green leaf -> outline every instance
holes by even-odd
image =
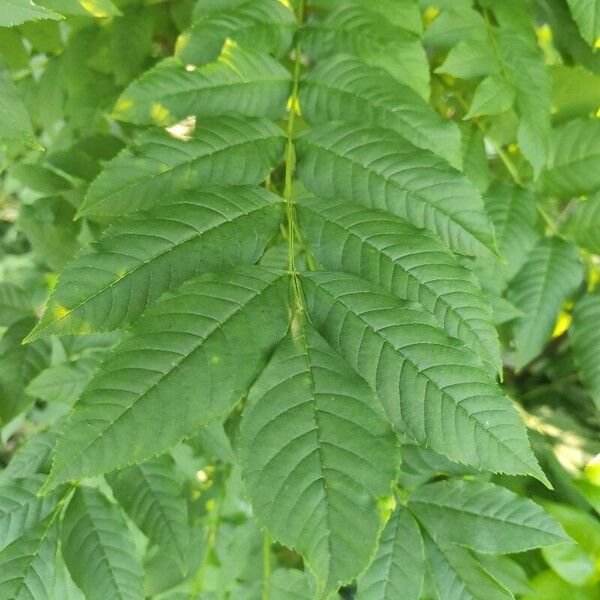
[[[73,15],[100,18],[104,18],[117,16],[121,14],[118,8],[109,0],[38,0],[38,3],[46,7],[57,10],[66,15]]]
[[[32,204],[22,206],[18,222],[20,228],[26,235],[31,244],[33,251],[40,261],[46,264],[53,270],[60,270],[76,251],[79,245],[77,237],[79,226],[72,221],[76,211],[63,197],[55,196],[56,197],[39,198]]]
[[[488,31],[491,45],[497,44],[496,53],[503,73],[515,91],[515,108],[519,118],[517,140],[521,151],[533,168],[535,178],[539,175],[548,159],[550,140],[550,111],[551,107],[550,88],[550,80],[541,48],[538,44],[534,29],[534,22],[527,5],[517,1],[506,2],[487,2],[498,20],[498,28]]]
[[[488,254],[494,251],[494,239],[479,194],[462,175],[432,153],[415,147],[397,134],[387,130],[340,123],[335,123],[312,129],[296,141],[299,155],[298,174],[304,185],[318,197],[339,197],[374,208],[385,210],[404,218],[418,227],[430,229],[455,251],[466,254]]]
[[[439,116],[415,91],[397,81],[383,69],[372,67],[352,56],[339,55],[321,62],[305,76],[300,89],[300,103],[303,117],[309,122],[318,124],[336,120],[354,121],[363,124],[367,122],[396,131],[417,147],[430,150],[445,159],[456,168],[462,167],[460,150],[461,142],[459,129],[456,124]]]
[[[303,286],[312,322],[326,339],[343,357],[378,393],[391,420],[400,431],[404,429],[419,442],[455,461],[496,472],[533,475],[542,481],[547,481],[531,451],[524,427],[509,401],[479,364],[478,358],[461,343],[445,334],[429,316],[414,305],[397,299],[382,290],[352,276],[334,273],[317,272],[303,275]]]
[[[437,592],[437,600],[513,600],[513,595],[490,575],[477,560],[461,547],[434,541],[426,534],[424,538],[426,551],[434,584]]]
[[[590,393],[596,405],[600,410],[600,362],[598,358],[598,349],[600,345],[600,293],[586,295],[577,302],[574,309],[572,326],[569,330],[569,341],[581,381]]]
[[[381,536],[377,553],[369,568],[358,580],[357,600],[419,600],[425,572],[425,564],[423,542],[419,528],[414,518],[406,508],[400,507],[394,511]]]
[[[475,186],[480,193],[484,193],[489,188],[491,176],[484,140],[484,135],[480,128],[474,124],[463,122],[461,127],[462,141],[461,153],[463,157],[463,173]]]
[[[543,178],[543,186],[548,193],[561,197],[568,197],[592,193],[600,188],[600,119],[575,119],[557,128],[553,133],[549,163]]]
[[[435,70],[436,73],[444,73],[459,78],[469,79],[481,77],[489,77],[498,74],[501,70],[496,57],[493,52],[493,48],[487,39],[463,39],[449,52],[443,64]]]
[[[114,68],[116,82],[121,85],[126,84],[140,72],[148,56],[152,51],[153,36],[154,30],[153,15],[142,6],[133,6],[120,17],[115,18],[112,22],[110,30],[110,50]],[[122,58],[126,56],[126,61]]]
[[[64,562],[64,560],[60,551],[57,551],[55,559],[55,580],[53,600],[86,600],[80,589],[76,586],[72,579]]]
[[[54,559],[58,529],[54,518],[49,518],[43,522],[7,547],[0,554],[0,597],[12,600],[52,600],[54,584]]]
[[[379,0],[375,3],[368,0],[353,0],[355,4],[359,5],[372,12],[382,15],[391,24],[407,31],[420,35],[423,30],[422,18],[416,0]],[[336,9],[339,5],[338,0],[311,0],[311,6],[331,10]]]
[[[563,120],[578,117],[586,117],[596,111],[598,107],[598,99],[600,95],[600,76],[580,66],[568,66],[559,64],[549,66],[552,83],[552,101],[553,113],[556,109],[556,118]],[[575,89],[578,93],[573,93]]]
[[[39,149],[40,145],[35,137],[32,124],[28,112],[16,86],[13,82],[8,71],[4,70],[0,63],[0,144],[9,143],[22,142],[33,148]],[[2,17],[2,10],[0,7],[0,26]]]
[[[243,185],[261,183],[283,155],[284,142],[281,130],[272,122],[260,119],[253,120],[230,116],[203,119],[187,137],[177,138],[165,131],[151,130],[142,134],[133,149],[124,151],[106,165],[105,170],[91,185],[79,214],[112,216],[126,214],[138,209],[152,206],[181,189],[192,189],[199,183],[206,185],[216,184]]]
[[[451,50],[444,64],[436,70],[456,77],[467,78],[488,77],[483,89],[478,91],[476,108],[485,99],[490,97],[491,82],[499,82],[499,77],[505,80],[502,85],[504,101],[499,104],[501,108],[508,105],[509,90],[514,90],[514,107],[518,116],[517,139],[521,151],[533,168],[536,177],[548,160],[550,127],[550,81],[541,49],[538,45],[533,29],[533,22],[524,4],[505,3],[490,3],[489,7],[495,14],[499,27],[493,27],[478,18],[469,32],[470,37],[461,41]],[[496,104],[492,115],[499,110]],[[468,23],[464,19],[463,28]],[[470,114],[476,114],[474,108]],[[497,104],[498,98],[493,99]]]
[[[197,115],[201,118],[230,113],[253,117],[281,118],[285,112],[292,77],[287,70],[271,57],[239,47],[234,43],[226,43],[217,61],[201,67],[187,66],[177,58],[166,59],[134,81],[122,94],[116,104],[113,113],[117,119],[138,124],[170,125],[190,115]]]
[[[65,178],[54,171],[44,166],[25,162],[16,164],[10,170],[10,175],[19,181],[22,186],[47,195],[57,195],[72,187],[71,183]]]
[[[474,37],[485,39],[483,14],[474,9],[470,0],[457,0],[446,2],[438,0],[437,5],[443,9],[429,25],[424,34],[424,41],[427,46],[443,49],[450,49],[462,41]]]
[[[600,254],[600,190],[587,200],[580,202],[574,204],[565,224],[562,233],[570,238],[580,247],[590,251],[595,254]]]
[[[548,237],[540,240],[531,251],[527,260],[510,284],[508,290],[508,300],[524,313],[514,324],[514,339],[516,348],[515,367],[520,370],[539,354],[552,333],[558,314],[563,304],[576,290],[582,281],[583,269],[577,248],[558,237]]]
[[[536,227],[538,216],[536,205],[537,198],[529,191],[499,182],[495,182],[483,197],[486,210],[493,223],[499,250],[505,260],[505,265],[493,265],[494,272],[500,267],[504,271],[507,280],[511,279],[521,268],[539,237]]]
[[[99,352],[90,353],[84,357],[80,357],[73,361],[52,366],[42,372],[31,381],[25,391],[31,396],[49,402],[56,402],[70,405],[74,404],[89,381],[105,354]]]
[[[283,336],[289,325],[287,302],[288,282],[286,274],[258,267],[236,269],[222,274],[208,274],[190,282],[162,300],[140,319],[104,363],[84,392],[66,424],[56,449],[48,487],[72,479],[100,474],[141,461],[164,451],[210,422],[227,414],[244,396],[257,375],[262,369],[272,348]]]
[[[577,24],[582,37],[585,39],[592,48],[597,49],[600,45],[600,0],[567,0],[572,17]]]
[[[278,600],[311,600],[314,596],[307,573],[296,569],[291,569],[277,568],[270,577],[269,586],[269,597]]]
[[[3,549],[37,525],[51,513],[60,497],[58,492],[41,498],[37,494],[43,481],[44,476],[30,475],[24,478],[16,477],[0,484],[0,549]]]
[[[499,346],[496,332],[492,324],[491,309],[470,272],[462,266],[435,236],[415,227],[405,220],[385,212],[372,210],[338,200],[317,200],[302,201],[297,208],[300,225],[311,252],[326,270],[341,271],[354,274],[383,287],[400,297],[417,302],[434,315],[447,333],[464,341],[467,346],[474,348],[495,371],[501,370]]]
[[[29,346],[23,346],[22,341],[35,322],[35,317],[31,316],[15,322],[5,331],[0,341],[0,421],[10,421],[34,400],[26,395],[26,387],[33,378],[48,366],[50,355],[50,346],[46,340],[37,340]]]
[[[507,557],[499,555],[478,554],[477,559],[482,566],[492,577],[513,594],[525,594],[530,593],[532,589],[528,581],[528,575],[521,565],[515,561]],[[543,549],[543,551],[547,550],[548,548]]]
[[[0,326],[7,327],[13,323],[25,317],[30,316],[33,312],[32,301],[27,291],[11,282],[0,282]]]
[[[128,467],[109,475],[107,479],[115,497],[133,521],[152,542],[158,544],[166,552],[176,557],[182,568],[186,569],[189,536],[187,506],[183,486],[183,481],[171,456],[167,453],[138,464]]]
[[[568,539],[558,524],[539,506],[530,500],[517,495],[505,488],[489,483],[461,480],[434,482],[421,487],[409,497],[408,507],[427,529],[432,537],[468,547],[483,553],[502,554],[521,552],[535,548],[560,543]]]
[[[142,568],[133,543],[130,538],[127,525],[120,511],[113,505],[97,489],[81,486],[76,491],[65,513],[62,528],[62,550],[64,559],[74,581],[83,592],[87,600],[138,600],[143,597],[143,577]]]
[[[177,193],[156,207],[136,214],[112,226],[89,250],[72,261],[63,272],[42,319],[27,339],[31,340],[42,335],[111,330],[136,318],[162,294],[201,272],[225,270],[239,264],[251,264],[258,261],[268,241],[278,230],[281,218],[281,198],[261,188],[206,188],[201,191]]]
[[[511,83],[502,77],[495,75],[490,75],[483,80],[476,88],[470,108],[464,118],[468,119],[485,115],[493,115],[502,113],[508,110],[513,106],[515,99],[515,91]]]
[[[60,19],[61,15],[37,5],[30,0],[0,0],[0,27],[13,27],[32,20],[49,19]]]
[[[10,462],[0,473],[0,483],[10,483],[13,479],[25,477],[40,472],[48,473],[49,469],[51,452],[59,435],[53,430],[47,430],[36,434],[32,437],[12,455]]]
[[[457,476],[472,475],[477,475],[478,473],[476,469],[450,461],[444,456],[431,450],[415,444],[405,443],[402,446],[402,472],[407,474],[421,477],[424,482],[428,481],[441,475],[453,475]]]
[[[194,23],[190,29],[179,36],[176,43],[175,54],[185,63],[198,65],[207,63],[217,58],[226,39],[231,39],[258,52],[270,53],[280,58],[289,50],[296,27],[296,20],[293,13],[280,0],[251,0],[234,7],[223,7],[218,11],[204,16]],[[198,3],[197,8],[204,8],[205,3]]]
[[[300,32],[300,41],[302,49],[311,57],[319,60],[337,54],[350,54],[359,57],[369,65],[386,69],[399,81],[414,89],[424,99],[429,98],[429,67],[424,49],[419,38],[390,23],[385,16],[369,9],[360,1],[346,0],[323,19],[312,19]]]
[[[276,350],[267,366],[250,391],[240,426],[239,452],[248,493],[259,521],[265,524],[276,540],[298,551],[317,578],[317,597],[324,599],[343,584],[349,582],[366,567],[372,555],[383,523],[380,506],[391,494],[391,483],[397,471],[397,448],[395,438],[376,397],[363,380],[355,374],[314,330],[298,315],[286,337]]]

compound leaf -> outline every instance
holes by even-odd
[[[302,48],[309,56],[320,60],[336,54],[350,54],[360,58],[369,65],[386,69],[398,80],[414,89],[420,96],[426,99],[429,95],[429,69],[424,49],[418,37],[390,23],[386,16],[371,10],[360,0],[347,0],[323,18],[310,20],[300,32],[300,41]]]

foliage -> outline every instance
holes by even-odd
[[[600,599],[600,473],[598,464],[600,420],[600,119],[599,3],[588,0],[163,0],[0,0],[0,600],[260,599],[459,600]]]

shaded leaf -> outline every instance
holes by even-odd
[[[107,478],[115,497],[133,521],[149,538],[153,542],[161,546],[163,550],[176,556],[183,569],[186,568],[189,537],[187,507],[183,486],[183,481],[171,456],[167,453],[138,464],[128,467],[111,474]]]
[[[521,369],[539,354],[552,333],[557,316],[563,304],[575,291],[582,281],[583,269],[577,248],[558,237],[541,239],[531,251],[527,260],[510,284],[508,290],[508,299],[524,314],[514,324],[514,338],[516,349],[515,365],[517,369]]]
[[[127,525],[119,510],[113,505],[96,489],[83,486],[77,489],[65,513],[62,528],[62,551],[65,562],[74,581],[83,592],[87,600],[138,600],[143,597],[143,577],[142,568],[134,546],[129,536]]]
[[[357,600],[417,600],[420,596],[425,570],[425,562],[423,542],[419,528],[413,517],[406,508],[399,507],[394,512],[385,527],[380,539],[378,551],[373,561],[367,570],[358,580]]]

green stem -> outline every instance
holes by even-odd
[[[271,572],[271,565],[270,561],[271,545],[272,541],[270,535],[265,528],[263,535],[263,583],[262,600],[269,600],[269,588]]]
[[[524,184],[520,176],[518,169],[500,144],[497,143],[489,134],[489,133],[478,118],[473,118],[472,120],[488,141],[505,167],[515,184],[524,188]],[[464,110],[468,110],[468,106],[464,99],[457,93],[454,93],[455,97],[462,106]]]
[[[288,270],[291,275],[296,309],[303,309],[302,295],[297,277],[295,258],[295,244],[296,236],[300,241],[299,230],[296,222],[293,192],[293,176],[295,165],[294,132],[299,101],[298,94],[301,64],[301,49],[298,41],[295,47],[292,90],[288,105],[289,115],[287,123],[286,136],[285,163],[284,188],[283,196],[285,201],[288,235]],[[304,0],[300,0],[297,12],[298,26],[302,25],[304,18]]]
[[[189,600],[196,600],[203,590],[204,584],[204,579],[210,556],[215,545],[216,537],[220,521],[220,517],[225,494],[225,480],[221,484],[221,488],[215,502],[215,506],[207,536],[207,541],[201,562],[196,572],[190,593]]]

